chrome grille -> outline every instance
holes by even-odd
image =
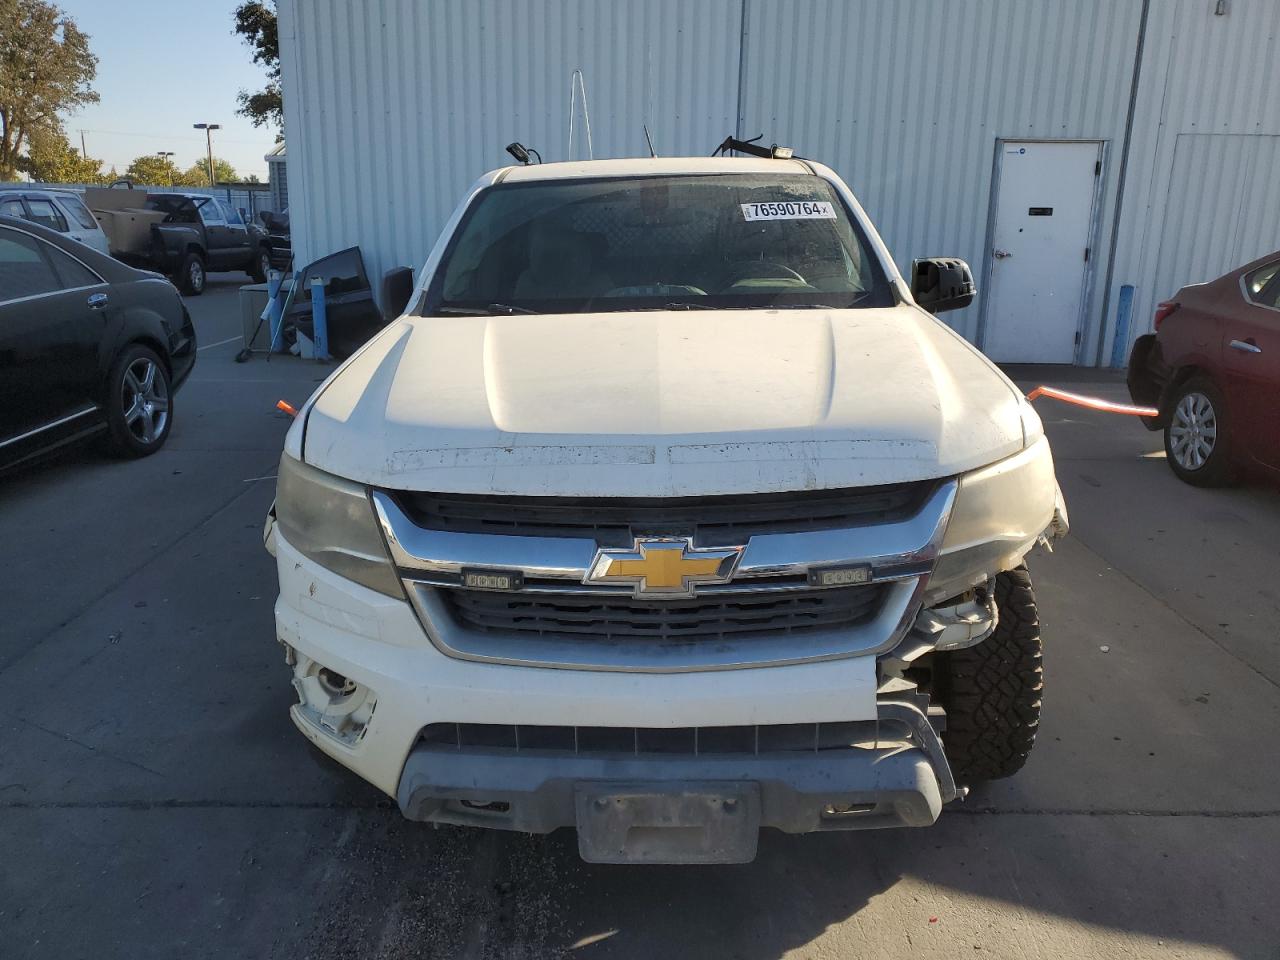
[[[774,494],[672,498],[565,498],[390,492],[399,506],[420,528],[459,533],[477,533],[519,536],[590,538],[605,547],[628,547],[638,535],[691,535],[701,547],[745,544],[752,536],[857,527],[896,522],[914,515],[938,485],[933,481],[845,489],[790,492]]]
[[[551,594],[505,593],[463,589],[441,590],[447,610],[459,625],[474,631],[566,638],[588,638],[597,642],[650,641],[694,644],[764,635],[775,637],[858,626],[875,617],[886,593],[884,584],[870,584],[857,587],[713,594],[685,600],[642,600],[610,594],[581,593]]]

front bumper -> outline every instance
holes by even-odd
[[[519,751],[459,751],[449,746],[421,745],[408,758],[396,799],[409,819],[545,833],[561,827],[576,827],[582,858],[597,862],[741,862],[753,859],[759,827],[768,826],[790,833],[930,825],[938,818],[944,799],[934,767],[924,751],[890,744],[876,749],[747,756],[521,756]]]

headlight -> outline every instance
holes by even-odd
[[[962,476],[938,561],[926,591],[926,606],[959,595],[997,572],[1015,566],[1053,520],[1058,491],[1048,440],[1042,436],[1023,452]]]
[[[388,554],[366,488],[361,485],[315,469],[286,454],[280,460],[275,508],[279,533],[304,555],[332,572],[390,596],[404,596]]]

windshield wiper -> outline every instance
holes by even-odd
[[[503,314],[507,315],[518,314],[537,315],[539,311],[523,307],[497,303],[490,303],[487,308],[487,312],[491,314]]]
[[[497,303],[494,303],[482,308],[443,306],[437,307],[437,312],[445,314],[453,314],[475,316],[524,314],[536,315],[540,312],[528,308]]]
[[[659,309],[672,310],[717,310],[723,308],[701,303],[689,302],[669,302]]]

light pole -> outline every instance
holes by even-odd
[[[220,125],[213,123],[196,123],[192,125],[194,129],[202,129],[206,131],[207,151],[208,172],[211,187],[216,186],[214,172],[214,167],[211,140],[212,131],[220,129]]]
[[[157,151],[156,155],[161,159],[164,165],[168,182],[168,186],[173,187],[173,166],[170,158],[176,154],[172,151]]]

